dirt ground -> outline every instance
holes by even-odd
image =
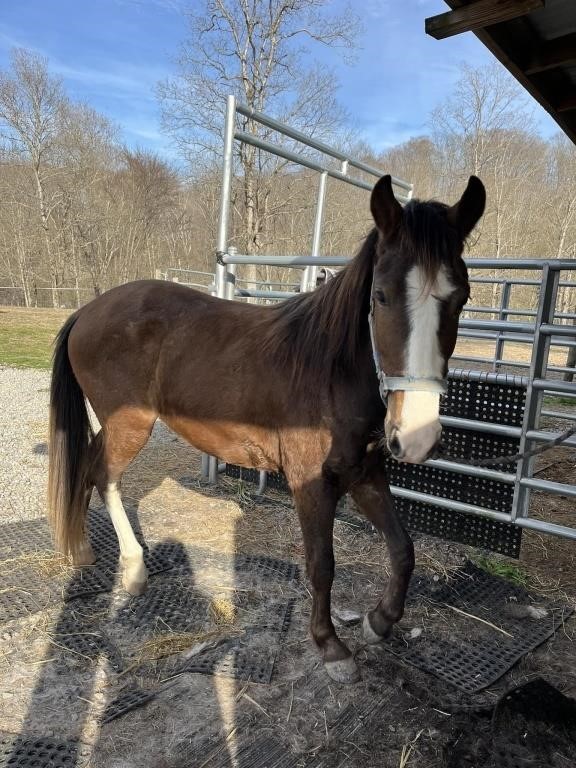
[[[194,631],[180,632],[159,614],[145,627],[129,621],[135,605],[120,588],[85,601],[47,602],[47,608],[0,626],[0,732],[78,742],[78,753],[65,764],[110,768],[214,768],[229,766],[269,768],[374,768],[447,767],[494,768],[501,765],[576,766],[570,725],[535,712],[534,695],[527,711],[497,703],[508,689],[542,678],[569,697],[576,697],[576,622],[571,618],[550,640],[516,664],[501,680],[477,694],[468,694],[400,660],[385,647],[364,647],[358,625],[340,627],[341,634],[356,652],[363,678],[359,684],[341,687],[328,679],[306,633],[311,603],[303,571],[303,545],[290,499],[273,492],[264,503],[253,498],[251,488],[225,477],[217,488],[202,487],[198,481],[198,453],[159,426],[162,440],[153,438],[124,477],[123,497],[127,506],[137,510],[138,524],[151,550],[167,539],[180,544],[185,561],[179,568],[151,577],[150,588],[165,596],[192,590],[199,619]],[[522,579],[543,598],[572,604],[576,595],[574,543],[526,533],[519,563],[427,537],[416,536],[418,572],[434,580],[456,579],[465,558],[483,556]],[[334,594],[335,609],[362,612],[373,605],[385,582],[388,567],[385,548],[379,538],[340,520],[335,525],[337,572]],[[251,636],[262,654],[279,647],[271,684],[249,683],[223,676],[178,672],[186,658],[193,660],[203,641],[222,649],[221,662],[226,663],[226,646],[216,645],[223,639],[249,633],[255,626],[260,629]],[[446,638],[492,631],[476,619],[420,602],[410,607],[395,633],[408,644],[415,631],[446,633]],[[234,568],[234,553],[264,555],[299,564],[300,580],[269,580]],[[65,630],[70,619],[82,622],[87,636],[105,635],[133,663],[115,670],[113,654],[103,651],[96,656],[68,649]],[[156,698],[115,720],[101,725],[102,714],[113,699],[136,688],[142,693],[157,691]],[[560,450],[543,458],[541,477],[575,482],[574,454]],[[535,496],[536,514],[574,525],[576,515],[571,501],[558,497],[541,502]],[[270,619],[273,604],[293,604],[292,620],[279,643]],[[37,553],[39,580],[50,573],[65,590],[70,572]],[[497,762],[496,742],[512,747],[518,762]],[[4,552],[4,568],[11,566]]]

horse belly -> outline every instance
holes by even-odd
[[[185,417],[169,417],[161,416],[162,420],[174,431],[199,450],[214,456],[227,463],[234,464],[244,467],[273,471],[280,470],[280,454],[278,434],[275,430],[252,426],[248,427],[222,421],[207,422]]]

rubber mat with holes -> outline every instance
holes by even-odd
[[[0,557],[8,557],[10,553],[21,553],[33,551],[45,550],[52,551],[53,547],[51,534],[46,518],[10,523],[0,526]]]
[[[569,606],[553,604],[530,594],[527,590],[508,581],[489,574],[469,561],[452,581],[425,584],[421,582],[418,589],[411,592],[408,607],[424,598],[429,609],[436,608],[448,620],[442,633],[427,631],[424,622],[424,631],[416,638],[400,637],[398,631],[381,646],[410,663],[452,684],[461,690],[471,693],[484,689],[500,678],[521,658],[553,635],[573,609]],[[535,601],[541,610],[533,609]]]
[[[263,736],[239,745],[232,760],[227,750],[218,749],[202,764],[204,768],[250,768],[295,768],[298,764],[296,756],[292,753],[287,746],[273,737]]]
[[[77,763],[77,746],[71,742],[62,742],[48,737],[28,738],[0,732],[0,768],[30,768],[34,767],[43,768],[69,768]]]
[[[201,629],[207,614],[208,604],[205,598],[201,598],[194,590],[174,584],[168,585],[164,584],[148,588],[143,595],[131,599],[117,614],[117,622],[140,632],[149,632],[157,630],[159,625],[164,631],[183,632]]]
[[[247,627],[242,637],[228,640],[213,649],[192,658],[179,667],[178,672],[186,672],[226,676],[241,680],[267,684],[271,682],[276,661],[280,649],[281,637],[289,628],[295,601],[291,600],[266,606],[266,613],[257,626]],[[264,634],[272,632],[274,636],[271,642]],[[262,646],[262,637],[266,644]]]
[[[111,667],[118,672],[123,668],[120,652],[108,638],[100,631],[78,621],[77,616],[67,615],[65,610],[60,617],[53,632],[53,644],[62,650],[67,651],[76,656],[92,659],[102,656],[108,659]]]
[[[244,573],[248,572],[256,576],[265,578],[267,581],[278,582],[294,580],[298,579],[299,573],[298,565],[289,561],[281,560],[261,555],[251,555],[237,554],[235,558],[235,570],[239,573]]]
[[[156,697],[156,692],[152,691],[145,691],[139,688],[132,688],[125,691],[118,697],[108,704],[102,716],[101,720],[102,724],[106,724],[147,703]]]

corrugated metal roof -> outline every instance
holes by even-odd
[[[520,17],[488,26],[474,32],[477,36],[526,89],[550,114],[569,137],[576,143],[576,0],[545,0],[545,6]],[[452,10],[471,4],[476,0],[444,0]]]

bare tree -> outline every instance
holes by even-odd
[[[162,107],[163,126],[174,139],[194,169],[203,155],[212,161],[221,154],[221,138],[225,97],[232,92],[251,109],[272,113],[313,135],[325,135],[337,127],[343,113],[335,98],[336,82],[331,72],[317,64],[310,64],[306,43],[351,51],[358,28],[357,17],[348,9],[341,17],[326,11],[328,0],[205,0],[200,10],[189,13],[189,37],[177,59],[178,77],[159,84],[158,93]],[[241,169],[242,182],[240,211],[243,218],[244,237],[241,246],[251,253],[260,249],[265,222],[269,219],[270,180],[281,166],[265,158],[252,146],[243,144],[239,149],[238,159]],[[269,132],[253,120],[245,119],[243,129],[253,135],[264,136]]]
[[[59,118],[65,99],[60,80],[49,75],[46,60],[22,49],[15,49],[11,56],[11,73],[0,71],[0,123],[3,129],[3,138],[12,150],[28,160],[34,176],[37,208],[40,217],[53,292],[53,305],[58,306],[57,290],[59,277],[59,265],[52,245],[50,229],[51,204],[46,195],[47,177],[50,172],[50,159],[57,138]]]

